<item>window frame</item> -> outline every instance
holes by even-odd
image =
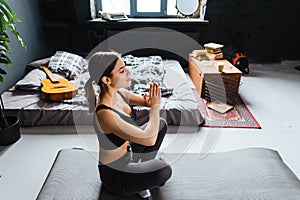
[[[103,10],[102,5],[102,0],[95,0],[95,5],[96,13],[98,16],[98,12]]]

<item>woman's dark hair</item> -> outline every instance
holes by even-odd
[[[107,90],[107,86],[102,82],[102,77],[106,76],[111,78],[112,74],[111,73],[115,66],[118,59],[121,55],[119,53],[115,52],[97,52],[91,56],[88,62],[88,69],[90,76],[89,80],[86,82],[85,87],[86,92],[89,106],[89,112],[93,112],[95,107],[96,101],[96,94],[93,87],[93,83],[96,83],[100,88],[100,98],[104,95]]]

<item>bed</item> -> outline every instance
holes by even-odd
[[[27,65],[29,72],[11,88],[2,94],[7,114],[19,116],[22,127],[62,126],[75,125],[92,125],[92,115],[89,113],[85,96],[84,84],[89,76],[87,69],[87,61],[79,55],[61,51],[57,51],[54,55],[48,58],[40,59],[32,62]],[[170,126],[181,127],[198,127],[202,124],[204,120],[199,111],[197,102],[188,80],[183,70],[178,61],[174,60],[163,60],[160,56],[138,57],[128,55],[123,57],[126,64],[131,71],[132,84],[128,89],[138,94],[146,92],[147,84],[153,80],[159,83],[163,90],[160,115],[167,121]],[[46,74],[38,67],[42,65],[48,66],[56,77],[65,77],[78,86],[78,93],[74,98],[57,102],[48,101],[42,98],[41,85],[40,81],[47,78]],[[137,123],[141,125],[147,118],[149,109],[145,107],[135,106],[134,108],[137,113]]]

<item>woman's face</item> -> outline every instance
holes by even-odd
[[[125,64],[121,58],[118,58],[118,59],[114,68],[112,71],[112,75],[111,79],[112,83],[111,85],[114,87],[121,87],[125,88],[130,86],[131,82],[130,75],[130,71],[126,68]]]

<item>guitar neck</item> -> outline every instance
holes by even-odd
[[[40,66],[40,68],[44,70],[44,72],[45,72],[52,83],[58,83],[59,82],[57,78],[55,78],[51,71],[47,68],[49,67],[44,66]]]

